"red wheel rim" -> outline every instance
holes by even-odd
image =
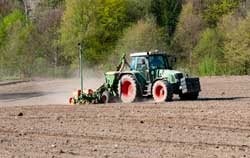
[[[155,95],[158,99],[162,99],[163,98],[165,94],[164,87],[160,85],[158,85],[155,90]]]
[[[129,81],[125,81],[122,83],[121,90],[121,94],[126,97],[129,97],[133,92],[133,87],[131,82]]]

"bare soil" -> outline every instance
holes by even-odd
[[[78,84],[78,80],[52,80],[36,81],[0,86],[0,157],[83,157],[100,157],[107,158],[111,157],[115,158],[124,157],[132,158],[159,157],[176,157],[181,158],[194,157],[199,158],[203,157],[216,158],[239,158],[250,157],[250,76],[234,76],[230,77],[209,77],[201,78],[202,90],[198,101],[179,101],[178,97],[175,97],[174,101],[158,104],[151,101],[129,104],[88,105],[78,106],[65,105],[69,96],[73,90],[77,89]],[[97,87],[100,80],[94,82],[86,80],[85,87]]]

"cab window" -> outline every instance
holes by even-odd
[[[133,70],[139,71],[143,71],[147,69],[148,69],[148,62],[146,57],[142,57],[138,56],[139,57],[133,57],[132,56],[131,65],[130,69]]]
[[[153,56],[149,56],[150,69],[167,69],[168,65],[167,61],[165,57],[166,56],[158,55],[151,55]]]

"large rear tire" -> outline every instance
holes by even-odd
[[[170,85],[167,83],[168,82],[163,80],[159,80],[155,82],[152,89],[153,99],[154,97],[155,102],[160,102],[171,101],[173,97],[173,93],[172,93]]]
[[[119,83],[118,87],[118,91],[120,98],[123,103],[131,103],[135,101],[138,95],[139,90],[138,92],[136,81],[133,76],[128,74],[129,75],[123,75],[120,80]]]

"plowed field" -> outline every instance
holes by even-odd
[[[211,77],[201,78],[202,91],[197,101],[179,101],[178,96],[175,97],[173,102],[169,102],[158,104],[151,101],[129,104],[88,105],[78,106],[74,106],[66,105],[67,98],[78,85],[78,81],[74,80],[68,80],[34,81],[0,86],[0,157],[66,157],[86,157],[121,158],[126,157],[130,158],[161,157],[174,157],[183,158],[192,157],[201,158],[205,157],[214,158],[239,158],[250,157],[250,76],[235,76],[231,77]],[[85,86],[97,87],[98,85],[90,81],[85,81]]]

